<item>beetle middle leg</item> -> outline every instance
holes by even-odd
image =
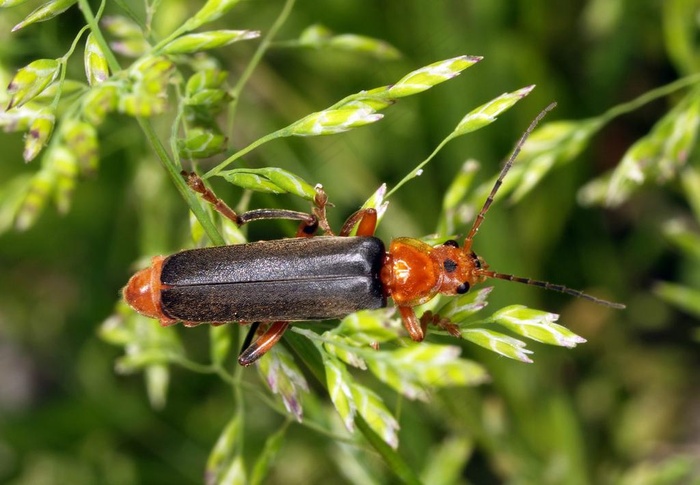
[[[447,332],[454,337],[461,338],[461,333],[459,327],[450,321],[448,317],[443,317],[430,311],[426,311],[419,319],[416,315],[414,308],[409,306],[399,306],[398,309],[405,327],[408,332],[411,339],[417,342],[422,342],[426,334],[428,325],[432,324]]]
[[[245,340],[244,345],[238,358],[238,363],[243,366],[249,366],[255,362],[272,348],[282,337],[290,323],[286,321],[278,321],[270,324],[268,328],[256,339],[249,343],[258,329],[259,323],[254,324]]]
[[[314,214],[282,209],[257,209],[238,214],[221,199],[216,196],[212,190],[208,188],[196,173],[183,171],[181,173],[190,188],[213,206],[216,211],[233,222],[239,227],[249,222],[259,220],[280,219],[301,221],[297,233],[297,237],[313,237],[320,225],[325,231],[328,226],[325,216],[325,207],[328,203],[327,198],[322,188],[317,187],[317,194],[314,201]]]
[[[458,325],[452,323],[450,319],[446,317],[443,317],[428,310],[420,317],[421,327],[425,334],[428,324],[432,324],[447,332],[454,337],[461,338],[461,332]]]

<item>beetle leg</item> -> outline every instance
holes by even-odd
[[[319,222],[316,216],[314,215],[301,212],[282,209],[255,209],[243,213],[237,216],[236,223],[239,227],[246,223],[258,220],[280,219],[291,220],[297,220],[302,221],[297,232],[297,237],[313,237],[319,226]]]
[[[206,186],[202,180],[196,173],[183,171],[181,174],[186,180],[189,187],[194,191],[200,194],[201,197],[212,205],[216,211],[233,222],[239,227],[249,222],[258,220],[277,219],[297,220],[302,221],[297,232],[297,237],[313,237],[319,226],[319,217],[314,214],[310,214],[302,212],[280,209],[257,209],[238,214],[220,198],[216,197],[213,191]],[[325,209],[323,213],[325,219]],[[325,225],[329,225],[326,220]]]
[[[194,172],[187,172],[183,170],[181,174],[191,189],[199,194],[206,201],[213,205],[214,209],[221,214],[235,223],[240,226],[239,217],[234,210],[229,207],[224,201],[220,199],[206,186],[201,178]]]
[[[430,311],[427,311],[418,319],[413,308],[409,306],[399,306],[398,309],[403,321],[404,325],[412,340],[419,342],[423,340],[427,330],[427,325],[432,324],[447,332],[454,337],[461,338],[461,333],[459,327],[448,319],[450,318],[442,317],[438,314],[434,314]]]
[[[273,347],[280,339],[289,325],[288,321],[278,321],[271,324],[260,337],[259,337],[240,353],[238,359],[238,363],[243,366],[249,366],[261,357]],[[246,341],[249,339],[246,336]]]
[[[249,348],[255,335],[257,331],[260,326],[260,322],[253,322],[245,338],[240,351],[239,355]]]
[[[334,205],[328,202],[328,197],[321,184],[317,184],[315,187],[316,194],[314,198],[314,207],[312,211],[314,216],[318,219],[318,224],[323,230],[327,234],[332,236],[335,235],[327,219],[326,207]]]
[[[420,322],[417,317],[413,308],[409,306],[399,306],[398,309],[403,321],[404,325],[412,340],[420,343],[424,338],[425,334]]]
[[[428,310],[420,317],[421,327],[425,333],[428,324],[432,324],[447,332],[454,337],[461,338],[461,332],[458,326],[450,321],[450,319],[446,317],[442,317],[438,314],[434,314]]]
[[[377,225],[377,213],[375,209],[371,208],[361,209],[352,214],[344,223],[339,234],[341,236],[348,236],[354,227],[357,226],[356,236],[373,236]]]

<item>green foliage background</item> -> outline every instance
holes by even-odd
[[[606,125],[571,163],[555,168],[518,204],[496,203],[479,233],[474,248],[497,270],[565,284],[629,304],[623,312],[521,285],[496,282],[488,304],[495,309],[518,303],[561,313],[561,322],[589,341],[573,350],[531,344],[535,362],[529,366],[462,343],[463,355],[485,365],[493,381],[480,387],[439,390],[428,403],[402,401],[387,389],[380,390],[401,423],[399,454],[426,483],[683,483],[700,480],[700,427],[698,381],[698,301],[692,289],[700,287],[696,214],[690,185],[699,161],[695,150],[688,155],[688,171],[664,184],[648,184],[617,208],[583,207],[576,202],[582,186],[616,166],[626,151],[687,93],[681,90],[642,106]],[[280,166],[324,187],[335,205],[329,217],[335,228],[385,181],[391,187],[430,153],[468,111],[502,93],[535,83],[536,90],[492,125],[448,144],[419,177],[397,191],[378,233],[380,237],[420,236],[434,232],[444,193],[466,159],[482,161],[479,180],[491,178],[531,119],[553,99],[560,104],[547,120],[583,120],[698,70],[696,46],[678,40],[685,28],[695,40],[699,5],[691,0],[488,1],[362,0],[313,2],[298,1],[277,39],[294,39],[310,24],[381,39],[401,50],[400,60],[384,60],[350,51],[273,47],[265,56],[240,99],[230,142],[236,149],[357,91],[390,83],[420,66],[467,53],[485,58],[456,79],[394,105],[381,122],[332,137],[292,138],[270,142],[245,158],[251,166]],[[116,375],[113,364],[122,351],[98,339],[97,328],[113,311],[121,289],[143,254],[167,254],[189,245],[187,206],[166,177],[136,120],[113,114],[100,128],[100,170],[77,185],[70,211],[61,217],[49,206],[29,231],[6,230],[0,237],[0,481],[11,483],[200,483],[209,453],[240,401],[220,378],[172,367],[166,406],[152,409],[140,375]],[[265,483],[319,483],[332,478],[352,482],[395,483],[395,469],[365,444],[358,448],[306,426],[291,423],[265,405],[267,393],[255,371],[244,371],[245,414],[243,458],[250,465],[261,455],[266,439],[283,428],[286,432]],[[77,7],[52,20],[9,33],[36,5],[24,5],[0,11],[0,68],[7,83],[18,69],[35,59],[62,57],[84,21]],[[269,30],[284,3],[277,1],[244,1],[216,24],[223,28]],[[1,136],[0,201],[11,191],[5,181],[37,171],[37,162],[22,162],[23,135],[12,132]],[[166,35],[197,11],[200,2],[155,2],[154,35]],[[213,51],[235,81],[258,44],[249,41]],[[194,359],[207,360],[208,328],[177,329]],[[308,209],[308,203],[288,196],[254,195],[250,206]],[[250,240],[290,235],[291,225],[253,224]],[[216,181],[217,194],[235,206],[242,192]],[[119,1],[107,4],[106,13],[120,13],[124,4],[142,17],[143,4]],[[165,116],[152,120],[166,144],[169,131]],[[323,406],[325,391],[317,386],[309,406]],[[80,79],[82,64],[75,61],[68,74]],[[0,226],[10,217],[0,209]],[[658,286],[660,280],[682,286]]]

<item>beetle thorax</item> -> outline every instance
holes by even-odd
[[[400,306],[413,306],[425,303],[440,293],[450,295],[465,293],[474,285],[486,279],[479,271],[487,267],[482,259],[471,252],[466,252],[451,242],[434,247],[416,239],[408,238],[399,238],[392,241],[381,274],[382,282],[388,295]]]
[[[431,256],[432,247],[416,239],[408,238],[399,238],[392,241],[381,274],[381,279],[388,296],[392,298],[397,305],[404,306],[408,305],[413,306],[427,302],[437,294],[441,281],[440,269],[437,263]]]

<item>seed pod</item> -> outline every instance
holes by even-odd
[[[78,1],[76,0],[53,0],[43,4],[32,12],[21,22],[12,28],[12,33],[18,30],[34,23],[41,22],[52,19],[65,11]]]
[[[10,97],[10,101],[7,108],[8,110],[20,106],[34,98],[46,88],[58,76],[61,64],[55,59],[39,59],[18,70],[12,80],[8,85],[7,92]]]
[[[393,98],[403,97],[419,93],[450,79],[460,74],[462,71],[480,61],[483,58],[476,56],[461,56],[434,63],[416,70],[408,74],[396,83],[390,89],[390,93]]]
[[[177,54],[189,54],[224,46],[239,41],[256,38],[260,36],[260,31],[240,30],[220,30],[216,31],[212,31],[185,35],[178,38],[169,43],[162,48],[163,53],[172,55]]]
[[[215,133],[211,130],[202,128],[194,128],[189,131],[185,139],[178,140],[178,147],[181,157],[191,159],[206,158],[222,152],[226,147],[227,138],[223,135],[219,133]]]
[[[78,173],[78,161],[72,152],[64,146],[57,146],[48,153],[46,163],[51,167],[55,174],[55,188],[54,199],[59,212],[65,214],[69,211]]]
[[[55,122],[55,118],[53,114],[44,113],[35,119],[31,124],[25,138],[25,148],[23,154],[24,162],[30,162],[37,156],[48,142],[51,136]]]
[[[81,173],[93,173],[97,168],[99,160],[98,151],[99,147],[96,129],[89,123],[82,121],[70,120],[63,125],[61,132],[67,148],[77,160]]]
[[[208,0],[204,6],[191,18],[188,20],[182,28],[183,31],[191,31],[206,23],[214,21],[222,16],[238,3],[241,0]]]
[[[0,8],[7,8],[17,6],[22,4],[26,2],[28,0],[0,0]]]
[[[257,169],[236,169],[221,173],[224,178],[235,185],[248,189],[260,192],[267,192],[279,194],[284,193],[289,193],[309,200],[313,200],[316,194],[315,189],[308,183],[300,177],[283,169],[272,167]]]
[[[96,126],[102,123],[108,113],[116,109],[118,96],[117,87],[113,85],[101,84],[90,89],[83,99],[83,108],[82,115],[87,121]]]
[[[84,56],[85,71],[88,82],[91,86],[99,84],[105,81],[109,76],[109,70],[107,60],[102,50],[99,45],[95,40],[92,33],[88,35],[86,42]]]
[[[327,135],[339,133],[347,131],[355,127],[366,125],[380,120],[383,116],[368,108],[341,108],[321,111],[309,115],[298,121],[289,127],[292,135],[299,136],[308,136]]]

